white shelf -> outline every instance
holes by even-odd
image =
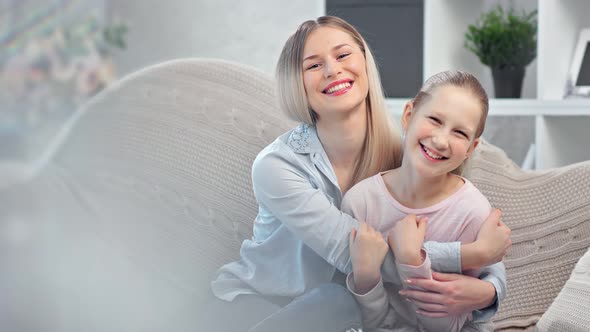
[[[488,116],[546,116],[553,117],[576,116],[590,116],[590,99],[576,99],[554,100],[522,99],[490,99],[490,107]],[[409,99],[398,98],[392,99],[387,99],[388,110],[396,116],[401,116],[404,106]]]
[[[558,167],[587,160],[590,160],[590,150],[587,146],[589,141],[590,116],[570,116],[556,117],[538,116],[536,119],[536,131],[535,135],[536,149],[536,169],[542,169]]]
[[[524,10],[528,12],[538,9],[538,33],[537,58],[527,67],[522,94],[523,99],[491,99],[489,117],[506,116],[533,117],[535,122],[535,134],[534,143],[535,165],[537,169],[556,167],[590,159],[590,151],[587,147],[590,137],[590,99],[563,99],[570,64],[580,30],[584,28],[590,28],[590,0],[526,0],[510,1],[488,0],[425,0],[424,19],[424,79],[444,70],[455,69],[471,72],[478,78],[490,96],[494,96],[493,85],[490,69],[480,63],[478,58],[464,47],[464,36],[469,24],[473,24],[485,12],[500,4],[505,7],[513,4],[517,11]],[[387,103],[390,111],[399,118],[407,99],[389,99]]]
[[[425,0],[424,21],[424,60],[423,75],[425,79],[441,71],[452,69],[468,71],[478,78],[490,96],[493,96],[493,83],[490,69],[486,66],[482,65],[476,55],[464,47],[464,43],[468,25],[475,23],[483,13],[495,7],[499,1],[481,0]],[[522,98],[537,98],[537,61],[535,60],[527,67],[523,85]],[[516,10],[525,10],[529,12],[537,8],[537,0],[519,0],[511,2],[516,6]],[[506,6],[506,0],[500,3]]]

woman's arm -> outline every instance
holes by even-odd
[[[486,274],[490,276],[494,274],[504,274],[504,268],[502,263],[497,263],[492,266],[485,268],[482,276],[484,280],[459,274],[450,274],[433,272],[433,279],[429,280],[425,279],[412,279],[411,283],[416,286],[424,289],[424,291],[416,290],[404,290],[401,294],[405,296],[419,308],[418,312],[422,315],[430,317],[445,317],[451,315],[458,315],[467,312],[473,312],[473,316],[474,321],[479,321],[486,320],[495,314],[505,293],[505,286],[500,286],[486,280]]]
[[[273,151],[257,158],[254,162],[252,170],[253,189],[257,200],[260,206],[267,210],[300,239],[320,256],[343,273],[349,273],[351,269],[348,241],[349,234],[353,228],[358,228],[359,222],[349,215],[342,212],[332,201],[322,189],[315,188],[310,181],[310,173],[303,166],[291,161],[292,156],[286,151]]]
[[[501,222],[501,211],[497,209],[493,209],[482,225],[478,234],[476,241],[463,245],[459,242],[442,243],[429,241],[424,243],[424,246],[427,251],[432,262],[432,269],[439,272],[452,273],[462,273],[463,270],[474,269],[490,265],[501,261],[511,244],[510,235],[510,229]]]
[[[474,269],[500,262],[501,262],[507,251],[510,247],[512,243],[510,237],[511,231],[501,220],[501,211],[497,209],[493,209],[486,220],[481,226],[476,239],[473,243],[463,245],[461,248],[462,266],[463,270]]]

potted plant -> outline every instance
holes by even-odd
[[[520,98],[525,71],[525,67],[535,59],[537,48],[537,11],[535,10],[527,14],[524,10],[521,15],[516,14],[513,9],[505,11],[499,6],[489,12],[483,13],[475,24],[469,25],[465,37],[465,47],[475,53],[483,64],[490,67],[493,79],[496,98]]]

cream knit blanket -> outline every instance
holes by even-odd
[[[590,245],[590,161],[555,169],[536,171],[523,171],[506,157],[503,151],[485,142],[476,150],[471,167],[467,174],[470,179],[486,196],[494,207],[500,208],[503,212],[503,220],[512,230],[513,245],[504,260],[507,271],[508,292],[499,312],[493,319],[497,330],[508,330],[512,328],[531,328],[549,307],[566,282],[576,263]],[[562,315],[562,312],[569,311],[571,316],[584,315],[587,320],[590,314],[588,281],[583,288],[579,282],[571,281],[560,296],[570,300],[561,300],[559,305],[552,309],[551,315]],[[551,329],[551,331],[579,331],[564,329]],[[572,300],[576,297],[585,297],[585,300]],[[590,324],[586,324],[586,328],[590,332]],[[562,306],[569,301],[567,309]]]

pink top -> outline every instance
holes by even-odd
[[[342,208],[345,212],[349,212],[358,220],[366,222],[374,228],[384,233],[390,230],[397,222],[409,214],[429,217],[425,241],[449,242],[458,241],[462,243],[469,243],[474,241],[482,224],[490,213],[491,207],[487,199],[469,180],[462,178],[464,185],[453,194],[436,204],[425,208],[415,209],[404,206],[395,199],[389,192],[383,179],[383,174],[388,172],[383,172],[374,176],[361,181],[348,191],[343,199]]]
[[[406,207],[396,200],[389,192],[383,178],[383,172],[358,183],[347,192],[342,203],[342,211],[350,214],[360,221],[364,221],[375,229],[385,234],[389,232],[397,222],[409,214],[428,217],[425,241],[449,242],[458,241],[464,244],[475,240],[481,226],[491,211],[491,205],[482,193],[467,179],[463,178],[464,184],[460,189],[441,201],[429,207],[416,209]],[[402,330],[406,328],[422,330],[446,325],[450,331],[458,331],[469,317],[468,315],[449,317],[442,319],[434,319],[416,315],[412,305],[399,296],[398,292],[402,286],[406,288],[405,280],[411,278],[431,278],[431,263],[427,255],[425,261],[419,266],[396,264],[399,280],[386,280],[387,276],[382,276],[388,288],[385,289],[382,281],[370,292],[362,295],[356,294],[349,274],[348,286],[359,302],[364,319],[369,327],[388,330],[394,327]],[[480,271],[469,271],[465,273],[476,277]],[[389,304],[378,305],[380,298]],[[388,294],[387,301],[384,297],[384,291]]]

